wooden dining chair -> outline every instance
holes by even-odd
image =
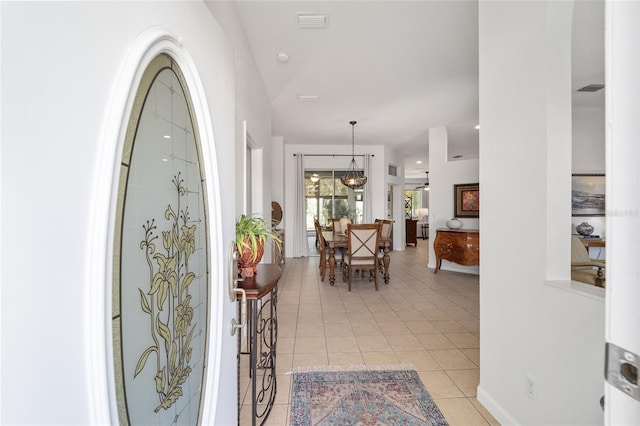
[[[347,227],[347,238],[348,246],[347,253],[344,258],[343,267],[343,280],[348,279],[348,290],[351,291],[352,280],[355,270],[363,271],[370,270],[370,280],[373,275],[376,292],[378,289],[378,275],[376,272],[378,265],[378,256],[380,232],[380,224],[373,224],[349,224]]]
[[[375,223],[378,223],[380,227],[380,240],[391,239],[391,233],[393,224],[393,220],[381,219],[375,219]],[[380,273],[384,274],[384,249],[380,248],[378,251],[378,269]]]
[[[316,231],[316,235],[318,243],[318,249],[320,253],[319,267],[320,277],[323,282],[328,268],[329,268],[328,254],[328,250],[326,242],[322,234],[322,228],[317,218],[314,222],[314,226]]]

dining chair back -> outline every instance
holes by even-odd
[[[364,271],[369,270],[375,282],[375,289],[378,290],[378,279],[376,271],[378,264],[378,256],[380,232],[380,225],[376,223],[372,224],[349,224],[347,227],[347,236],[348,248],[343,267],[344,278],[348,278],[348,290],[351,291],[351,287],[354,270]]]
[[[318,220],[316,218],[314,221],[314,225],[316,233],[316,237],[318,242],[318,249],[320,253],[319,268],[320,273],[321,281],[324,281],[326,271],[329,266],[328,259],[328,253],[327,246],[326,242],[322,233],[322,228]]]

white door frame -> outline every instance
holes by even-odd
[[[640,246],[639,242],[640,228],[640,138],[640,82],[638,78],[640,74],[640,2],[605,1],[605,39],[606,141],[607,213],[606,218],[607,240],[606,260],[607,264],[606,313],[606,341],[635,354],[640,354],[640,317],[638,313],[640,306]],[[640,402],[614,387],[609,382],[605,382],[605,425],[640,425]],[[620,372],[620,366],[616,359],[608,361],[609,367],[616,365],[615,371]]]

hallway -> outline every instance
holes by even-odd
[[[375,365],[411,363],[450,425],[498,425],[497,421],[475,399],[479,376],[479,325],[478,276],[445,271],[435,274],[426,268],[429,240],[419,240],[417,246],[391,253],[390,282],[386,286],[381,281],[379,293],[374,290],[373,282],[355,279],[351,293],[338,274],[335,287],[329,286],[328,279],[321,283],[318,271],[318,256],[301,259],[287,258],[279,284],[277,357],[278,389],[274,406],[266,425],[288,425],[288,407],[291,376],[285,373],[296,367],[336,365],[345,366],[357,364]],[[244,403],[240,420],[241,425],[251,425],[249,381],[246,371],[247,357],[241,356],[241,399]]]

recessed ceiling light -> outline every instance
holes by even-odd
[[[456,155],[452,157],[452,158],[456,159],[461,158],[464,156],[462,155]]]
[[[171,139],[171,136],[169,135],[164,135],[163,138],[167,139]]]
[[[475,129],[478,130],[480,129],[480,125],[479,124],[475,126]]]
[[[422,164],[422,161],[421,160],[417,160],[416,163],[417,164]]]
[[[276,58],[278,62],[283,63],[287,63],[289,60],[289,56],[285,52],[281,52],[279,53],[278,53]]]
[[[297,95],[298,101],[301,102],[318,102],[319,100],[319,96],[317,95]]]

